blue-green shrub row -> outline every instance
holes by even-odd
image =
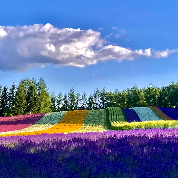
[[[153,112],[150,108],[146,107],[132,107],[134,108],[130,108],[128,109],[133,109],[137,114],[142,122],[145,121],[155,121],[153,120],[157,121],[161,120],[163,119],[158,118]]]

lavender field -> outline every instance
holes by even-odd
[[[178,129],[148,129],[146,130],[120,131],[108,131],[101,133],[84,133],[62,134],[57,134],[53,135],[45,134],[37,136],[25,136],[1,138],[1,155],[0,153],[1,159],[0,165],[1,177],[7,177],[7,175],[11,177],[71,177],[140,177],[177,177],[178,173],[177,171],[178,165],[177,161],[178,157],[177,146],[178,148]],[[7,144],[8,140],[14,143],[13,147]]]
[[[39,134],[34,130],[31,132],[25,132],[26,135],[18,135],[19,133],[13,136],[0,136],[0,177],[6,178],[7,177],[42,177],[46,178],[51,177],[62,177],[66,178],[70,177],[79,178],[92,177],[107,178],[111,177],[136,178],[151,177],[156,178],[171,177],[178,177],[178,128],[164,128],[117,130],[107,130],[99,132],[95,132],[97,125],[95,124],[103,124],[107,125],[108,121],[114,122],[122,119],[122,123],[128,122],[127,124],[137,123],[144,124],[145,122],[142,112],[150,111],[150,117],[155,116],[153,118],[159,117],[160,120],[161,118],[155,108],[155,114],[149,109],[145,108],[137,109],[137,113],[131,109],[108,108],[109,118],[105,118],[106,123],[103,118],[108,115],[103,110],[99,111],[90,111],[85,117],[81,134],[76,132],[66,133],[53,133],[47,129],[45,133]],[[51,128],[57,127],[55,118],[59,118],[58,124],[65,121],[64,118],[70,119],[72,115],[68,115],[65,112],[60,114],[58,113],[46,114],[39,117],[42,118],[35,123],[45,124],[48,120],[49,124],[49,118],[53,118],[50,123],[55,125]],[[168,116],[172,117],[171,113],[174,111],[174,120],[176,117],[177,108],[170,110],[161,107],[162,113],[161,117],[165,116],[163,111],[166,110]],[[91,123],[93,123],[94,131],[82,133]],[[79,111],[83,114],[77,116],[83,118],[84,111]],[[11,122],[10,118],[6,118],[6,123]],[[69,113],[74,115],[78,111],[73,111]],[[101,119],[96,121],[95,115]],[[33,115],[32,120],[37,115]],[[20,120],[19,124],[21,125],[22,121]],[[30,119],[26,119],[30,123]],[[18,128],[18,123],[14,121],[17,125]],[[23,122],[25,125],[25,118]],[[175,122],[173,120],[168,122]],[[12,126],[6,125],[12,128]],[[41,128],[43,125],[39,125]],[[71,122],[68,126],[70,127]]]

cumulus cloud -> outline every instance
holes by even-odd
[[[155,51],[150,49],[152,48],[146,49],[132,50],[129,48],[125,48],[109,42],[105,39],[100,38],[101,33],[97,31],[93,31],[92,29],[86,30],[67,28],[60,29],[52,26],[51,24],[47,23],[46,25],[38,24],[27,26],[0,26],[0,70],[5,71],[16,71],[23,72],[35,67],[39,67],[43,68],[47,65],[51,65],[52,64],[57,67],[60,66],[71,66],[78,67],[82,68],[88,65],[93,65],[98,63],[98,61],[106,61],[112,59],[118,60],[120,62],[125,59],[126,60],[133,60],[136,58],[159,58],[168,57],[170,54],[178,52],[178,50]]]

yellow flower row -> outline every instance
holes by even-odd
[[[163,120],[159,121],[147,121],[141,122],[121,123],[123,124],[119,123],[118,124],[116,123],[111,126],[117,127],[116,128],[119,130],[125,130],[138,129],[153,128],[178,128],[178,121],[172,120],[173,121],[169,120]]]
[[[51,125],[38,125],[39,129],[39,131],[36,130],[32,132],[19,132],[21,131],[20,129],[18,133],[8,134],[1,134],[1,136],[20,136],[33,135],[37,135],[45,133],[51,134],[58,133],[69,133],[80,128],[82,125],[85,119],[87,112],[87,110],[73,110],[75,111],[70,111],[66,112],[61,120],[55,125],[54,124],[52,128]],[[44,128],[44,130],[40,130],[41,128]]]

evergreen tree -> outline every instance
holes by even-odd
[[[9,106],[10,116],[16,115],[15,114],[15,107],[16,99],[15,95],[16,85],[14,82],[11,88],[10,87],[9,98]]]
[[[1,102],[1,114],[2,116],[6,116],[9,115],[9,111],[8,100],[8,88],[9,87],[5,86],[2,91]]]
[[[94,104],[95,104],[93,96],[92,97],[91,93],[88,99],[87,108],[87,110],[93,110],[94,108]]]
[[[15,98],[16,96],[15,108],[14,106],[15,111],[15,115],[24,115],[27,107],[26,94],[24,85],[24,81],[22,79],[16,92]]]
[[[128,101],[127,94],[125,90],[123,90],[121,94],[120,102],[121,108],[128,108]]]
[[[100,95],[99,97],[100,91],[97,89],[99,88],[97,88],[93,95],[95,104],[94,103],[94,107],[95,111],[97,109],[99,109],[100,103]]]
[[[76,98],[75,106],[75,110],[78,110],[79,108],[80,101],[83,99],[80,99],[80,93],[77,93]]]
[[[121,93],[116,89],[114,93],[114,100],[113,103],[114,101],[113,105],[116,107],[121,107]]]
[[[84,92],[82,96],[82,104],[81,109],[83,109],[83,110],[87,108],[87,97],[85,96],[87,96],[85,92]]]
[[[60,93],[57,97],[57,110],[58,112],[61,111],[61,108],[63,104],[63,96],[61,92]]]
[[[35,87],[34,83],[30,83],[32,84],[29,84],[29,87],[27,93],[27,100],[28,104],[27,106],[27,110],[28,114],[30,112],[32,114],[37,114],[38,112],[38,105],[39,95],[38,97],[36,86]]]
[[[158,103],[159,107],[170,107],[170,103],[168,99],[168,91],[166,87],[162,87],[159,94],[158,99]]]
[[[56,97],[54,93],[55,92],[53,92],[50,97],[51,101],[51,105],[50,108],[52,112],[57,112],[56,103]]]
[[[141,89],[139,93],[139,98],[140,98],[138,103],[138,107],[144,107],[148,106],[145,99],[145,94],[144,89]]]
[[[67,98],[67,95],[66,92],[63,99],[64,103],[62,107],[62,110],[65,111],[69,111],[70,107],[69,109],[69,102]]]
[[[172,82],[169,86],[166,87],[168,92],[168,99],[170,102],[170,107],[174,107],[172,108],[178,107],[178,83],[176,83]]]
[[[130,88],[127,88],[126,92],[127,90],[127,106],[128,108],[132,108],[133,106],[132,92]]]
[[[106,92],[106,94],[107,106],[105,107],[116,107],[116,102],[114,96],[114,94],[110,91],[111,92]]]
[[[75,106],[75,99],[76,101],[74,91],[73,87],[71,90],[70,88],[70,93],[68,93],[69,109],[71,110],[74,110]]]
[[[2,103],[1,105],[2,99],[2,86],[0,84],[0,117],[4,116],[2,114],[1,116],[2,107]]]
[[[131,92],[132,104],[133,107],[138,107],[139,105],[140,97],[140,93],[138,88],[134,86],[134,87],[131,88]]]
[[[149,87],[146,87],[148,88],[144,90],[145,94],[145,99],[148,107],[149,106],[156,106],[157,104],[157,99],[159,95],[159,90],[156,88],[151,85],[153,84],[149,85]]]
[[[39,98],[38,103],[38,113],[44,113],[51,112],[51,108],[50,110],[51,103],[49,93],[47,89],[46,85],[43,78],[40,78],[39,82],[37,84],[37,90]]]
[[[101,99],[100,108],[102,109],[106,109],[107,104],[107,100],[106,95],[107,95],[104,87],[100,93],[100,101]]]

